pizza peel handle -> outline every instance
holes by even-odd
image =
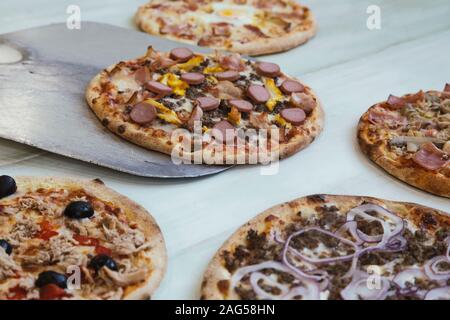
[[[87,105],[84,98],[86,85],[100,70],[113,63],[142,55],[148,46],[152,45],[159,50],[168,50],[177,46],[176,42],[154,37],[135,31],[104,24],[84,22],[80,30],[68,30],[65,24],[57,24],[6,34],[0,36],[0,107],[2,116],[0,118],[0,137],[22,143],[58,154],[139,176],[167,178],[198,177],[223,171],[229,167],[198,165],[175,165],[169,156],[143,149],[116,136],[104,128]]]

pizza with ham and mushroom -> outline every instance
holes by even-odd
[[[87,102],[105,127],[124,138],[148,149],[182,157],[184,159],[200,156],[200,163],[214,164],[251,163],[252,159],[258,158],[255,163],[262,163],[260,155],[265,150],[268,158],[275,160],[288,156],[309,145],[322,130],[324,115],[320,102],[311,89],[298,80],[283,73],[276,63],[251,61],[241,58],[240,54],[197,54],[186,48],[176,48],[168,52],[158,52],[149,46],[147,53],[142,57],[113,65],[99,73],[89,84],[86,94]]]
[[[379,103],[373,106],[361,117],[358,128],[358,139],[362,150],[369,158],[392,175],[411,185],[434,194],[450,198],[450,87],[448,83],[443,91],[436,91],[420,92],[399,97],[391,95],[387,101]]]
[[[154,0],[139,8],[135,19],[139,28],[148,33],[191,44],[250,55],[259,55],[273,53],[288,50],[308,41],[316,33],[316,22],[310,10],[292,0],[180,0],[174,1]]]
[[[147,211],[127,198],[109,189],[98,179],[90,181],[62,178],[41,178],[0,176],[0,300],[10,300],[40,299],[44,300],[65,299],[149,299],[158,286],[166,269],[166,253],[164,241],[159,228]]]
[[[202,299],[325,300],[381,300],[424,299],[429,300],[450,299],[450,215],[441,211],[415,204],[390,201],[367,197],[350,196],[313,195],[276,206],[264,212],[240,228],[219,250],[207,268],[202,286]]]

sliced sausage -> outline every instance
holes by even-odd
[[[294,125],[301,125],[304,121],[306,117],[305,113],[302,109],[298,108],[286,108],[288,109],[283,109],[280,114],[286,121]]]
[[[272,78],[278,76],[280,73],[280,68],[277,64],[268,62],[258,62],[256,66],[256,71],[259,75]]]
[[[213,97],[200,97],[196,99],[196,101],[197,105],[204,111],[209,111],[214,110],[218,108],[220,104],[220,100]]]
[[[230,142],[234,141],[235,135],[235,130],[234,132],[235,127],[232,124],[225,120],[223,120],[215,124],[212,130],[212,136],[219,142]]]
[[[178,61],[179,62],[183,62],[187,61],[191,58],[192,58],[194,54],[193,51],[188,48],[182,47],[178,48],[176,48],[170,51],[170,58],[171,58]]]
[[[131,109],[130,116],[135,123],[140,124],[142,125],[151,123],[155,118],[156,116],[156,108],[152,105],[148,103],[142,102],[137,104]]]
[[[247,90],[247,93],[250,98],[256,103],[264,103],[270,99],[270,95],[269,93],[263,86],[259,85],[250,85]]]
[[[300,92],[304,91],[304,87],[300,82],[288,79],[281,84],[280,88],[283,93],[288,94],[294,93],[296,92]]]
[[[203,83],[205,79],[205,77],[203,74],[199,73],[185,73],[181,75],[181,79],[187,83],[193,85],[195,85]]]
[[[163,95],[167,95],[172,93],[172,88],[169,87],[159,82],[155,81],[150,81],[145,84],[146,89],[147,89],[152,92]]]
[[[229,102],[230,106],[235,107],[241,112],[251,112],[253,109],[253,104],[248,101],[244,100],[230,100]]]
[[[215,75],[218,80],[225,81],[235,81],[239,79],[240,78],[240,74],[237,71],[233,70],[229,70],[224,72],[216,73]]]

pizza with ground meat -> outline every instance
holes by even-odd
[[[431,193],[450,198],[450,87],[448,83],[443,91],[436,91],[420,92],[399,97],[391,95],[387,101],[379,103],[373,106],[361,117],[358,128],[358,138],[362,151],[373,161],[392,175],[411,185]]]
[[[91,181],[63,178],[41,178],[0,176],[0,300],[11,300],[40,299],[45,300],[66,299],[148,299],[158,286],[166,269],[166,252],[164,242],[159,228],[147,211],[127,198],[109,189],[98,179]]]
[[[441,211],[415,204],[390,201],[367,197],[351,196],[314,195],[295,200],[269,209],[240,228],[220,249],[207,268],[202,287],[202,299],[226,299],[341,300],[359,300],[450,299],[450,215]]]
[[[199,1],[187,0],[168,1],[160,0],[154,0],[139,8],[135,18],[137,26],[144,31],[151,34],[186,43],[250,55],[261,55],[289,50],[309,40],[316,32],[316,22],[310,10],[292,0],[203,0]]]
[[[168,52],[157,52],[150,46],[145,56],[133,60],[123,61],[100,72],[89,84],[86,94],[87,101],[103,125],[118,135],[145,148],[173,155],[195,163],[222,164],[264,163],[266,158],[270,160],[289,156],[310,144],[322,130],[324,115],[319,100],[310,88],[298,80],[283,73],[276,63],[245,60],[238,54],[197,54],[186,48],[176,48]]]

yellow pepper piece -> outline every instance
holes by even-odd
[[[198,66],[204,61],[204,58],[201,56],[195,56],[188,60],[187,62],[178,64],[173,67],[173,68],[177,68],[185,71],[189,71]]]
[[[270,111],[274,111],[273,110],[278,101],[280,101],[283,97],[283,95],[276,85],[274,80],[272,79],[266,79],[265,82],[265,86],[268,90],[271,96],[271,98],[266,102],[266,106]]]
[[[227,117],[229,122],[235,125],[239,125],[241,118],[241,114],[236,107],[232,107],[230,112],[229,112]]]
[[[280,114],[277,114],[274,118],[275,122],[279,124],[280,126],[285,127],[288,129],[291,129],[292,127],[292,125],[283,119]]]
[[[158,113],[157,112],[157,117],[169,123],[177,125],[181,125],[182,123],[175,112],[172,110],[166,107],[161,103],[160,103],[153,99],[146,99],[144,102],[148,103],[152,105],[157,109]]]
[[[215,73],[222,72],[225,70],[219,65],[214,65],[216,66],[211,66],[204,68],[203,73],[206,74],[210,74]]]
[[[187,83],[182,80],[176,75],[172,73],[167,73],[162,76],[159,80],[162,84],[166,85],[172,88],[174,93],[180,96],[184,96],[185,95],[185,91],[189,86]]]

